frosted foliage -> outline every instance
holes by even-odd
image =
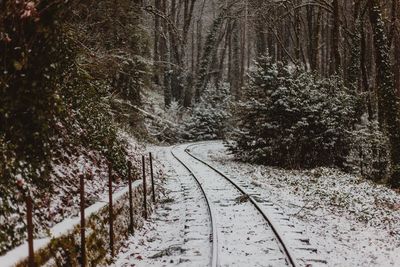
[[[159,111],[154,118],[147,120],[146,123],[147,130],[152,137],[161,142],[172,143],[177,141],[181,139],[182,134],[183,130],[183,120],[189,116],[188,114],[189,112],[184,108],[176,101],[172,101],[170,105],[164,110]]]
[[[389,152],[388,138],[379,130],[379,126],[377,121],[370,122],[366,117],[368,115],[364,115],[360,123],[356,125],[354,130],[352,133],[353,137],[353,141],[351,145],[351,149],[346,164],[352,172],[374,180],[378,180],[384,178],[388,173],[390,165],[389,158]]]
[[[147,121],[147,129],[151,136],[162,142],[172,143],[177,141],[208,140],[223,138],[227,126],[226,124],[230,117],[229,108],[229,99],[228,92],[230,87],[226,84],[222,84],[217,88],[209,85],[201,98],[200,102],[195,104],[192,109],[185,109],[177,102],[173,102],[164,110],[159,113],[153,118]]]
[[[169,107],[167,108],[165,113],[164,114],[164,118],[169,121],[176,123],[179,123],[182,117],[184,117],[184,108],[176,101],[172,101]]]
[[[272,63],[270,58],[262,58],[256,65],[250,76],[250,85],[246,90],[244,99],[235,106],[236,122],[236,128],[231,137],[231,149],[239,159],[262,163],[288,167],[343,166],[349,151],[352,140],[352,129],[360,115],[360,101],[353,92],[345,87],[343,82],[340,78],[335,76],[325,79],[320,79],[312,74],[293,67],[289,68],[280,63]]]
[[[213,86],[208,86],[202,97],[200,102],[193,108],[191,117],[186,120],[184,125],[185,133],[182,137],[187,140],[210,140],[223,138],[225,130],[227,126],[226,124],[230,116],[228,109],[229,107],[229,98],[228,94],[229,88],[228,84],[223,84],[217,88]]]

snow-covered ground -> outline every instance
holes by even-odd
[[[400,197],[399,193],[385,187],[333,169],[323,168],[304,171],[290,171],[269,167],[235,162],[221,142],[209,142],[192,147],[191,152],[223,171],[238,179],[248,179],[259,191],[260,195],[267,195],[270,201],[278,205],[296,226],[303,228],[312,245],[319,250],[320,256],[328,261],[328,266],[400,266]]]
[[[115,266],[173,266],[179,264],[183,266],[209,266],[213,258],[218,254],[218,266],[287,266],[286,257],[283,253],[280,245],[269,225],[251,203],[227,181],[217,173],[208,167],[192,158],[184,151],[187,145],[182,145],[172,149],[168,147],[159,149],[158,156],[165,166],[167,177],[165,187],[165,192],[153,215],[143,229],[139,231],[126,242],[124,247],[116,258]],[[297,227],[293,226],[279,210],[269,202],[261,200],[261,195],[257,194],[257,201],[262,209],[275,219],[287,242],[291,240],[290,249],[297,249],[295,256],[302,263],[298,266],[308,266],[310,262],[318,264],[320,258],[307,243]],[[190,169],[200,182],[211,205],[211,209],[215,226],[212,241],[209,237],[211,232],[210,217],[205,201],[195,180],[183,166],[172,156],[171,151]],[[243,184],[248,190],[248,184]],[[248,193],[253,194],[249,189]]]
[[[327,168],[299,171],[292,171],[237,162],[228,153],[222,142],[203,142],[190,147],[191,153],[206,161],[238,182],[245,185],[254,197],[264,199],[274,204],[274,208],[282,212],[282,217],[287,217],[307,242],[311,243],[310,247],[317,249],[318,253],[306,251],[315,259],[308,266],[317,266],[326,261],[328,266],[352,267],[357,266],[400,266],[400,194],[388,188],[336,170]],[[188,173],[170,154],[171,148],[157,148],[157,157],[164,163],[167,176],[163,194],[157,207],[147,224],[126,242],[113,267],[142,266],[209,266],[211,253],[211,244],[209,239],[210,223],[206,206],[199,190]],[[240,266],[255,266],[249,259],[246,264]],[[269,262],[257,266],[276,266]],[[196,163],[192,162],[188,165],[195,169]],[[234,251],[230,258],[235,259]],[[213,205],[222,204],[212,201]],[[227,260],[225,266],[231,266]],[[208,173],[209,178],[213,173]],[[287,240],[291,240],[289,235]]]

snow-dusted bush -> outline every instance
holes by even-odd
[[[208,87],[201,98],[200,102],[193,107],[191,115],[184,123],[184,133],[183,138],[186,140],[211,140],[223,138],[230,115],[229,110],[228,112],[230,98],[228,93],[230,89],[226,83],[216,88],[213,86],[208,86]]]
[[[364,114],[360,123],[356,125],[354,130],[352,132],[352,140],[350,152],[347,158],[346,167],[351,172],[376,181],[386,177],[389,172],[390,157],[389,152],[389,144],[387,136],[379,129],[379,125],[377,121],[369,121]]]
[[[147,117],[146,124],[147,131],[150,136],[160,142],[173,143],[178,141],[182,139],[183,127],[183,123],[184,119],[188,116],[188,111],[180,105],[177,101],[172,101],[170,105],[166,108],[157,112],[153,115]]]
[[[250,83],[245,93],[244,99],[235,106],[235,115],[236,129],[231,136],[232,141],[229,146],[239,159],[243,160],[285,167],[343,166],[350,151],[350,146],[352,142],[352,130],[360,115],[360,101],[353,91],[346,88],[342,80],[335,76],[323,79],[297,68],[285,66],[281,63],[273,63],[270,57],[266,57],[259,60],[250,75]]]
[[[178,102],[174,101],[164,110],[159,111],[154,114],[148,114],[146,122],[147,130],[151,136],[162,142],[171,143],[183,141],[210,140],[223,138],[226,130],[228,120],[230,119],[229,105],[230,101],[229,94],[229,88],[227,84],[222,84],[218,89],[212,86],[208,86],[207,90],[203,94],[199,103],[195,103],[191,109],[183,108]]]

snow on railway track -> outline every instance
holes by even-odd
[[[260,188],[259,185],[255,184],[249,179],[242,177],[236,173],[227,173],[226,170],[222,171],[216,168],[207,161],[199,151],[203,151],[203,148],[212,146],[213,147],[221,145],[221,141],[208,141],[204,142],[198,142],[187,146],[186,151],[190,156],[201,162],[211,168],[216,172],[223,176],[232,183],[239,187],[242,192],[250,196],[251,201],[258,207],[272,226],[277,231],[277,236],[285,245],[285,247],[297,266],[326,266],[327,262],[325,259],[321,258],[316,248],[311,246],[310,241],[307,237],[305,237],[302,228],[294,225],[291,221],[290,218],[283,213],[280,208],[270,201],[265,191]]]
[[[254,198],[245,192],[241,187],[226,176],[211,166],[192,155],[188,149],[188,145],[182,145],[174,147],[173,152],[174,156],[179,160],[197,181],[198,185],[201,186],[210,204],[210,210],[215,210],[214,217],[217,222],[214,230],[218,236],[219,244],[214,243],[213,246],[218,246],[217,249],[213,249],[213,258],[218,258],[219,262],[219,266],[298,266],[295,258],[286,245],[279,231],[277,226],[272,223]]]
[[[196,153],[198,148],[201,150],[204,146],[208,147],[215,142],[211,141],[208,141],[206,142],[200,142],[187,145],[185,152],[193,158],[212,169],[226,179],[244,194],[248,196],[250,201],[254,204],[259,211],[268,222],[275,234],[278,241],[281,245],[281,248],[288,258],[293,260],[290,264],[298,266],[326,266],[327,262],[319,256],[316,249],[310,245],[310,240],[303,235],[303,231],[298,229],[280,209],[265,196],[265,191],[260,190],[260,188],[252,183],[249,179],[244,178],[235,173],[225,173],[216,168],[207,161],[201,157],[201,153]],[[221,141],[216,141],[214,145],[220,145]]]
[[[218,235],[216,231],[217,229],[215,216],[215,212],[212,207],[205,191],[197,177],[194,174],[179,158],[173,151],[173,149],[171,149],[171,153],[176,160],[186,169],[195,181],[202,194],[207,205],[207,208],[210,219],[211,227],[210,237],[210,241],[212,244],[211,259],[210,264],[211,262],[211,267],[215,267],[219,266],[218,257]]]
[[[116,267],[122,267],[173,266],[198,267],[209,266],[211,261],[210,233],[210,227],[211,223],[205,200],[203,195],[193,179],[186,169],[171,155],[169,147],[158,151],[156,154],[157,158],[161,159],[165,169],[167,178],[162,191],[156,208],[150,217],[148,222],[132,236],[126,242],[121,250],[115,259],[115,263],[109,266]]]
[[[165,192],[148,223],[143,229],[132,237],[118,256],[117,261],[113,266],[123,267],[134,266],[172,266],[199,267],[270,266],[276,267],[285,266],[317,266],[324,262],[314,258],[314,249],[307,245],[308,241],[302,235],[278,209],[255,189],[246,179],[236,179],[234,173],[225,174],[215,168],[202,159],[192,153],[201,143],[197,143],[190,145],[181,145],[161,149],[158,154],[162,159],[168,178],[164,186]],[[280,219],[275,219],[281,215]]]

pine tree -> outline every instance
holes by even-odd
[[[230,114],[228,110],[230,101],[229,102],[230,97],[228,95],[229,88],[227,84],[223,84],[217,88],[211,85],[207,87],[201,98],[200,102],[195,105],[192,110],[192,114],[184,124],[185,134],[182,138],[189,140],[210,140],[221,139],[224,137],[228,121],[230,117]]]

